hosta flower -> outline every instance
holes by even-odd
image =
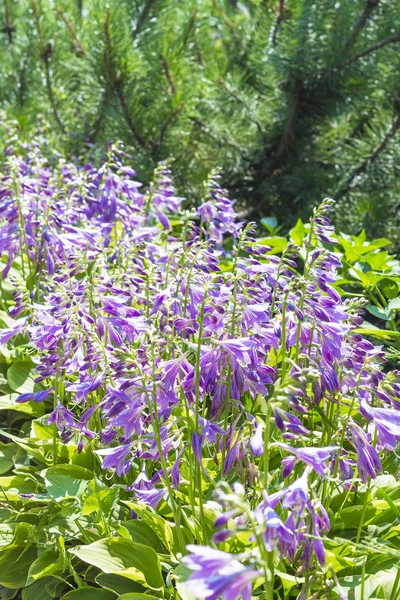
[[[286,476],[291,472],[295,464],[299,460],[312,467],[320,477],[325,477],[328,467],[327,463],[332,453],[337,448],[333,446],[329,447],[310,447],[300,448],[292,447],[286,444],[279,444],[281,448],[290,453],[294,454],[294,458],[287,458],[282,461],[285,465],[285,470]]]
[[[256,570],[245,566],[240,562],[242,555],[237,556],[216,550],[206,546],[199,546],[189,545],[188,550],[192,553],[182,559],[184,564],[192,571],[190,578],[184,582],[191,594],[200,599],[215,600],[222,598],[226,600],[235,600],[239,598],[250,600],[251,596],[251,581],[262,574]]]
[[[349,427],[351,435],[352,442],[356,449],[357,455],[357,467],[359,476],[363,482],[368,481],[368,478],[376,478],[377,474],[382,472],[382,465],[378,453],[368,439],[367,436],[357,424],[351,423]]]

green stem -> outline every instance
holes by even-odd
[[[356,543],[358,544],[360,540],[366,512],[368,504],[368,500],[370,487],[370,481],[368,481],[367,488],[366,487],[364,502],[362,512],[359,523],[358,530],[357,529]]]
[[[270,438],[270,425],[271,409],[270,400],[268,400],[267,404],[266,423],[265,422],[264,436],[264,489],[268,491],[269,473],[269,456],[270,444],[269,446]]]

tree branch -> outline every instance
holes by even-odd
[[[133,122],[132,117],[127,104],[123,90],[123,82],[120,75],[116,75],[113,65],[112,58],[112,54],[110,34],[110,11],[106,10],[105,27],[105,47],[104,60],[105,68],[111,87],[116,95],[126,122],[135,140],[139,143],[142,148],[147,149],[148,147],[145,140],[140,133]]]
[[[136,26],[132,33],[133,40],[134,39],[135,39],[139,33],[148,16],[151,11],[154,4],[155,4],[156,0],[146,0],[145,6],[144,7],[137,21]]]
[[[281,24],[284,19],[285,4],[285,0],[279,0],[279,11],[275,23],[272,36],[272,44],[275,48],[276,47],[278,42],[278,37],[279,31]]]
[[[374,151],[368,156],[364,160],[353,172],[343,185],[339,189],[335,196],[338,199],[346,195],[352,186],[352,184],[356,178],[364,172],[371,164],[375,162],[380,155],[386,148],[388,144],[400,129],[400,114],[398,114],[390,128]]]
[[[339,71],[345,68],[360,59],[390,44],[400,42],[400,33],[397,33],[396,35],[386,38],[380,42],[369,48],[350,58],[343,63],[333,68],[334,70]]]
[[[39,8],[36,0],[31,0],[35,23],[41,47],[40,53],[44,62],[45,78],[48,95],[55,119],[63,134],[65,134],[66,130],[59,115],[56,101],[54,95],[51,78],[50,62],[53,49],[52,44],[44,39],[43,32],[41,28],[40,21]]]
[[[90,141],[94,141],[97,136],[104,114],[105,106],[106,108],[109,92],[108,87],[106,82],[97,116],[90,130],[89,137]]]
[[[83,56],[87,56],[86,50],[85,50],[81,41],[76,31],[67,16],[63,11],[61,5],[57,5],[57,11],[60,16],[64,22],[69,32],[74,40],[76,44],[76,50],[77,54]]]
[[[170,68],[168,60],[163,54],[162,55],[161,53],[160,58],[164,72],[169,84],[171,93],[174,94],[176,93],[176,88],[175,84]]]
[[[158,150],[160,151],[164,138],[166,132],[168,128],[177,115],[181,112],[184,106],[184,102],[180,102],[180,103],[170,114],[167,118],[162,126],[158,143]]]
[[[350,50],[356,42],[359,35],[363,29],[366,25],[372,14],[378,6],[381,0],[366,0],[366,5],[365,3],[364,9],[361,15],[356,23],[343,51],[343,54],[346,55]]]
[[[13,41],[13,35],[15,31],[15,25],[12,23],[10,11],[9,0],[4,0],[5,23],[2,30],[7,35],[10,45]]]
[[[259,121],[253,117],[251,107],[239,96],[232,90],[228,86],[223,79],[218,78],[216,82],[218,85],[247,110],[250,115],[252,121],[256,126],[259,133],[263,137],[264,133],[263,129]]]

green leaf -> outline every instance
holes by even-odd
[[[392,311],[391,311],[388,306],[385,310],[376,306],[369,304],[366,307],[369,313],[381,319],[386,321],[390,320],[392,315]]]
[[[356,333],[360,333],[363,335],[368,335],[379,338],[385,338],[396,337],[400,335],[400,332],[396,331],[388,330],[383,330],[376,327],[368,323],[364,326],[359,327],[352,330]]]
[[[131,593],[133,592],[129,593],[123,594],[118,597],[118,600],[159,600],[159,598],[154,596],[140,593]]]
[[[56,551],[52,549],[50,549],[41,553],[37,558],[31,565],[29,570],[27,584],[31,583],[44,577],[49,576],[62,571],[62,564]]]
[[[8,383],[12,390],[19,392],[19,394],[33,392],[35,384],[33,379],[30,375],[34,367],[33,363],[26,361],[17,361],[9,367],[7,373],[7,377]]]
[[[110,538],[97,541],[89,545],[76,547],[68,550],[73,554],[85,562],[94,566],[106,573],[116,573],[132,579],[132,580],[147,584],[151,589],[160,589],[164,586],[159,559],[155,551],[148,546],[133,542],[125,538]]]
[[[278,224],[277,218],[273,217],[265,217],[260,219],[260,223],[272,234],[276,228]]]
[[[282,252],[286,247],[288,243],[287,239],[284,237],[274,236],[270,236],[272,237],[260,238],[257,239],[257,244],[271,247],[270,254],[277,254]]]
[[[196,598],[189,589],[184,583],[188,579],[191,574],[191,570],[190,570],[185,566],[183,564],[179,564],[174,571],[173,577],[175,580],[175,584],[180,597],[183,600],[196,600]]]
[[[0,600],[12,600],[17,596],[18,592],[19,591],[15,589],[3,588],[0,591]]]
[[[30,415],[35,416],[40,416],[44,414],[44,405],[41,403],[36,403],[33,401],[29,402],[17,403],[16,400],[20,394],[15,393],[11,394],[0,396],[0,410],[11,410],[16,411]]]
[[[294,228],[291,229],[290,234],[290,239],[294,242],[299,246],[301,246],[303,242],[306,232],[303,221],[299,218]]]
[[[141,592],[145,588],[136,582],[126,578],[126,577],[115,574],[99,574],[95,579],[96,583],[105,588],[118,594],[123,594],[133,592]]]
[[[14,444],[10,444],[0,443],[0,475],[6,473],[14,466],[13,457],[16,451],[16,447]]]
[[[399,290],[399,286],[398,282],[394,281],[391,279],[384,279],[379,283],[379,287],[384,295],[387,299],[395,299],[398,294]]]
[[[396,297],[398,298],[393,298],[388,304],[387,308],[391,310],[400,310],[400,297]]]
[[[112,592],[103,588],[99,588],[87,586],[83,586],[79,588],[68,592],[62,596],[62,600],[115,600],[116,598],[115,594]]]
[[[37,551],[35,546],[31,545],[32,546],[20,546],[9,550],[5,550],[0,553],[0,584],[11,589],[17,589],[25,586],[27,579],[30,566],[37,557]]]
[[[171,550],[173,543],[173,534],[170,525],[161,516],[148,506],[140,503],[127,501],[121,502],[132,510],[144,521],[149,525],[152,530],[156,533],[167,548]]]
[[[63,465],[63,464],[48,468],[44,473],[46,488],[48,493],[53,499],[58,500],[67,497],[80,497],[88,486],[89,481],[93,479],[93,474],[83,467],[76,465]]]
[[[46,585],[47,581],[50,581],[50,577],[36,582],[23,589],[21,595],[23,600],[52,600],[53,598],[46,589]]]
[[[152,547],[157,552],[161,552],[165,551],[165,546],[161,539],[153,529],[144,521],[140,519],[135,519],[128,521],[124,521],[121,527],[125,530],[127,535],[121,532],[121,536],[131,538],[135,542],[141,543]]]
[[[17,525],[18,524],[12,523],[4,523],[0,524],[0,548],[8,545],[11,544],[14,538],[15,532]]]
[[[120,491],[119,487],[114,486],[110,488],[104,487],[102,488],[97,480],[90,481],[89,487],[92,493],[88,494],[84,502],[82,510],[82,515],[87,516],[93,513],[97,513],[110,514],[117,502]]]

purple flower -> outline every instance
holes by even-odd
[[[96,453],[103,457],[102,468],[105,469],[109,469],[114,468],[118,476],[122,476],[129,470],[130,466],[130,461],[125,461],[131,452],[132,444],[124,444],[114,448],[110,448],[101,450],[97,450]]]
[[[317,474],[324,478],[326,476],[327,466],[327,462],[330,458],[331,454],[336,448],[335,446],[318,448],[319,447],[312,447],[296,448],[280,443],[279,446],[283,449],[295,455],[296,459],[301,461],[310,466],[315,470]],[[293,469],[294,463],[290,463]]]
[[[391,450],[395,449],[400,438],[400,413],[397,409],[377,408],[370,406],[366,401],[360,400],[360,411],[367,419],[372,420],[378,431],[379,438],[384,448]]]
[[[261,457],[263,453],[264,449],[263,432],[263,427],[258,422],[254,433],[250,440],[250,447],[252,454],[256,457]]]
[[[38,402],[36,403],[41,402],[45,400],[53,389],[54,388],[49,388],[51,389],[44,390],[37,392],[26,393],[19,395],[17,399],[16,398],[16,402],[21,403],[31,401]]]
[[[264,527],[264,540],[267,551],[272,551],[275,546],[280,542],[288,544],[292,543],[294,539],[293,532],[285,526],[281,519],[271,506],[267,495],[265,495],[263,502],[257,506],[254,512],[255,517],[258,523]]]
[[[54,410],[49,416],[47,420],[47,424],[51,424],[55,423],[59,431],[63,432],[64,430],[69,428],[73,428],[75,424],[74,414],[69,410],[58,402],[57,406]]]
[[[354,423],[350,423],[349,427],[351,436],[351,440],[357,451],[357,462],[358,474],[363,482],[367,482],[369,477],[376,478],[376,474],[382,472],[382,465],[378,453],[369,441],[366,435],[360,427]]]
[[[225,600],[235,600],[241,597],[244,600],[251,600],[251,581],[260,575],[258,571],[242,565],[240,561],[241,557],[216,550],[206,546],[197,546],[191,545],[187,549],[192,553],[181,560],[193,573],[184,584],[195,597],[207,600],[217,600],[221,597]]]

